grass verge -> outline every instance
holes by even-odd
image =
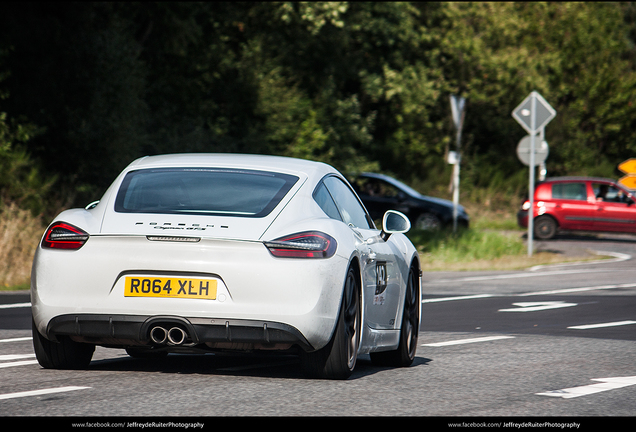
[[[598,256],[569,256],[553,252],[535,252],[531,257],[527,257],[527,246],[522,237],[523,232],[519,230],[513,231],[500,231],[485,229],[472,229],[460,230],[455,233],[447,231],[433,232],[419,231],[415,230],[407,234],[420,253],[423,271],[446,271],[515,270],[524,269],[539,265],[553,264],[602,259]]]

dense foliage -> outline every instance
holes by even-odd
[[[510,113],[533,90],[540,92],[559,114],[545,129],[550,148],[548,173],[617,176],[616,164],[636,154],[636,79],[635,62],[636,8],[630,3],[420,2],[4,2],[0,16],[0,170],[0,198],[16,200],[34,196],[33,187],[50,185],[38,176],[57,177],[58,189],[72,190],[77,205],[96,199],[127,162],[144,155],[171,152],[243,152],[280,154],[326,161],[345,171],[381,170],[395,175],[431,194],[448,186],[450,170],[443,157],[455,147],[449,96],[457,93],[468,99],[463,135],[462,188],[519,193],[527,182],[527,169],[516,158],[515,147],[525,133]],[[38,161],[40,170],[28,171],[22,161]],[[27,138],[23,128],[32,124]]]

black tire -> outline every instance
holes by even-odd
[[[43,368],[52,369],[85,369],[90,364],[96,345],[76,342],[65,336],[58,337],[59,342],[54,342],[47,339],[38,332],[34,322],[32,322],[33,345],[37,360]]]
[[[558,227],[557,222],[551,216],[543,215],[535,218],[534,223],[534,227],[533,231],[536,238],[544,240],[550,239],[554,237],[557,231]]]
[[[348,379],[355,368],[360,341],[361,327],[360,285],[354,268],[350,268],[345,279],[343,294],[339,316],[333,336],[329,343],[322,349],[312,352],[303,352],[301,359],[304,372],[310,377],[328,379]]]
[[[370,357],[373,364],[380,366],[406,367],[411,365],[415,357],[419,332],[420,320],[420,306],[421,300],[420,285],[417,279],[419,274],[413,267],[409,272],[405,296],[404,307],[400,335],[400,340],[396,350],[371,353]]]

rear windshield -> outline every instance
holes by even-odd
[[[298,177],[284,174],[260,171],[198,168],[166,168],[132,171],[126,175],[118,193],[115,204],[115,211],[125,213],[195,214],[249,217],[263,217],[269,214],[297,181]]]

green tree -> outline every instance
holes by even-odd
[[[371,169],[389,172],[427,191],[444,194],[451,172],[443,157],[455,145],[448,95],[459,94],[468,99],[463,138],[462,189],[518,192],[527,182],[526,168],[516,159],[515,147],[525,133],[511,117],[511,110],[533,90],[539,91],[559,112],[546,131],[551,150],[548,165],[549,174],[585,174],[614,175],[614,165],[634,153],[634,117],[636,8],[630,4],[609,3],[389,2],[95,2],[75,3],[15,2],[4,5],[0,20],[0,48],[11,49],[3,62],[11,74],[1,83],[12,95],[0,101],[0,110],[23,123],[36,124],[42,132],[23,143],[23,148],[75,193],[77,205],[95,198],[130,160],[148,154],[191,151],[268,153],[323,160],[346,172]]]
[[[634,143],[631,124],[634,114],[632,102],[636,88],[632,47],[627,38],[628,32],[620,5],[615,3],[448,3],[442,8],[447,20],[442,20],[439,64],[443,66],[445,79],[455,91],[467,97],[468,104],[464,135],[467,156],[464,177],[467,185],[517,188],[527,177],[517,175],[523,167],[516,159],[515,147],[525,133],[511,117],[511,111],[533,90],[539,91],[558,112],[557,117],[546,127],[546,138],[550,145],[550,154],[547,164],[549,173],[553,175],[566,174],[613,175],[616,164],[628,155]]]
[[[7,205],[14,204],[26,210],[31,210],[34,216],[40,214],[44,211],[47,200],[46,194],[54,182],[55,178],[43,179],[36,165],[25,148],[25,143],[37,133],[37,128],[32,125],[18,123],[7,118],[6,112],[0,112],[0,211]],[[0,86],[9,74],[7,71],[1,71],[2,61],[7,52],[0,51]],[[9,93],[0,87],[0,100],[6,99]]]

